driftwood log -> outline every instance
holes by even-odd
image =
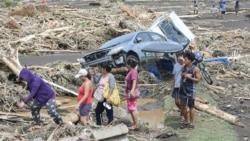
[[[235,125],[237,125],[241,127],[244,127],[244,124],[240,122],[239,118],[238,117],[227,113],[221,110],[220,110],[213,106],[211,106],[207,104],[203,104],[199,102],[196,101],[195,104],[195,108],[202,111],[206,112],[210,114],[215,115]]]

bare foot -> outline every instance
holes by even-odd
[[[30,132],[35,131],[41,129],[41,126],[37,125],[35,125],[31,127],[27,130]]]
[[[129,130],[138,130],[139,128],[139,126],[135,125],[128,127]]]

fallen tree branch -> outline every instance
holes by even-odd
[[[9,113],[0,111],[0,115],[10,116],[14,116],[23,118],[28,120],[32,120],[32,117],[30,113],[28,114],[21,113],[23,114],[15,113]],[[40,114],[41,117],[46,118],[50,118],[50,116],[42,114]]]
[[[250,100],[250,97],[232,97],[235,99],[241,100],[242,99],[246,100]]]
[[[44,79],[43,79],[45,82],[60,89],[70,93],[76,96],[78,96],[78,93],[75,92],[66,88],[64,88],[64,87],[54,83],[46,80]]]
[[[75,14],[69,13],[66,14],[72,16],[73,16],[85,19],[98,22],[104,24],[105,24],[105,22],[100,20],[91,18],[89,17],[85,17],[81,15],[74,13]]]
[[[209,104],[203,104],[199,102],[196,101],[195,104],[195,108],[202,111],[206,112],[210,114],[215,115],[235,125],[242,127],[244,127],[243,123],[241,123],[238,117],[225,112],[216,108],[216,107],[208,105]]]

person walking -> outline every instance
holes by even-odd
[[[214,17],[215,16],[217,12],[217,9],[214,4],[213,7],[211,9],[211,13]]]
[[[101,66],[101,75],[97,75],[96,71],[94,69],[94,83],[98,83],[98,88],[103,95],[104,91],[104,90],[106,82],[108,81],[109,87],[109,93],[107,97],[108,98],[104,98],[104,101],[100,101],[98,102],[95,110],[96,118],[96,124],[99,125],[103,125],[103,121],[102,116],[103,111],[106,110],[106,114],[108,118],[108,124],[110,124],[113,120],[113,108],[109,97],[112,95],[113,91],[115,88],[115,79],[112,73],[111,72],[112,69],[110,64],[106,63],[103,63]]]
[[[174,65],[173,70],[173,72],[172,72],[174,75],[174,85],[172,93],[172,97],[175,99],[175,103],[176,105],[179,109],[180,111],[181,109],[180,102],[180,98],[179,91],[180,85],[182,74],[182,70],[184,65],[184,61],[183,54],[178,54],[177,59],[178,62]],[[181,120],[183,123],[184,119],[182,112],[181,113],[181,117],[183,118]]]
[[[138,130],[139,128],[138,118],[137,109],[137,99],[139,95],[138,85],[137,87],[139,76],[137,70],[135,69],[137,65],[137,63],[136,61],[132,59],[128,59],[126,63],[126,66],[129,72],[128,73],[126,76],[125,81],[125,89],[127,104],[127,110],[129,114],[130,112],[133,121],[133,125],[130,127],[128,128],[131,130]]]
[[[87,125],[88,123],[88,119],[89,113],[91,109],[92,105],[92,96],[94,89],[93,90],[93,85],[91,81],[91,76],[89,72],[85,69],[80,69],[78,73],[75,76],[75,78],[78,78],[83,82],[81,86],[79,87],[77,100],[78,102],[78,103],[75,108],[75,109],[79,111],[80,116],[80,120],[83,125]]]
[[[226,7],[226,0],[220,0],[219,4],[220,6],[220,10],[222,19],[225,19]]]
[[[27,83],[27,90],[31,91],[30,92],[28,96],[20,103],[18,105],[19,108],[22,108],[33,99],[35,99],[34,100],[30,107],[31,111],[32,117],[35,123],[36,124],[29,129],[31,131],[36,130],[41,128],[40,117],[40,111],[43,106],[46,106],[48,114],[51,116],[56,124],[63,125],[63,121],[61,117],[59,115],[56,110],[56,94],[54,90],[44,81],[39,77],[34,74],[29,70],[25,68],[23,68],[20,72],[19,77],[20,81],[25,81],[23,82]]]
[[[235,8],[236,16],[238,16],[239,6],[239,0],[236,0],[235,4]]]
[[[194,0],[194,14],[198,14],[198,4],[197,0]]]
[[[195,111],[194,107],[195,105],[196,87],[196,82],[197,84],[200,80],[200,72],[199,68],[192,64],[195,58],[195,55],[191,52],[185,52],[184,56],[185,62],[185,66],[183,67],[181,83],[180,89],[179,94],[180,92],[180,103],[182,111],[184,117],[184,121],[180,127],[182,129],[187,128],[191,130],[194,129],[194,123],[193,125]],[[189,107],[189,116],[190,120],[188,123],[188,118],[187,107]]]

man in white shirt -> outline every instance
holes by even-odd
[[[174,65],[173,70],[173,72],[172,72],[174,75],[174,87],[172,92],[172,96],[175,100],[175,103],[177,107],[181,110],[180,107],[181,109],[180,104],[180,98],[179,91],[180,85],[182,74],[182,69],[184,65],[184,59],[182,54],[178,54],[177,59],[179,60],[177,60],[178,62]],[[183,116],[182,119],[183,121]]]

